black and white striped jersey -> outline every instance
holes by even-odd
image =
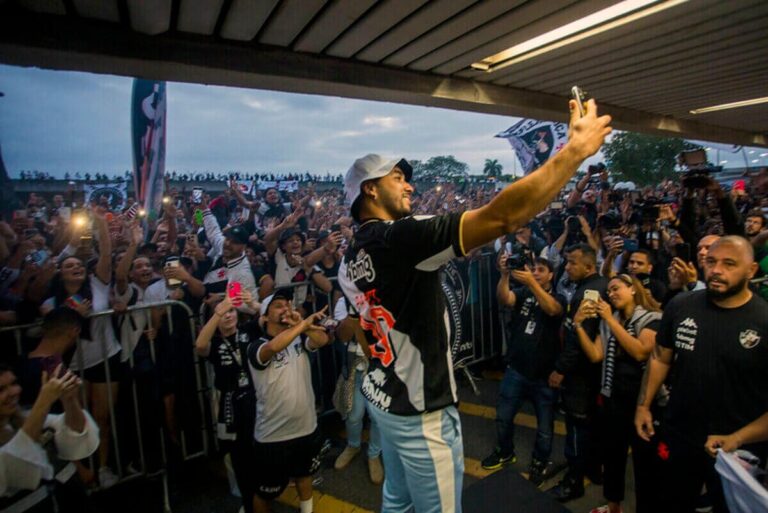
[[[339,268],[338,279],[348,302],[358,314],[373,357],[362,386],[363,395],[375,406],[387,412],[402,415],[413,415],[442,408],[457,402],[458,398],[452,368],[449,314],[440,283],[439,268],[450,259],[463,255],[460,238],[461,213],[441,216],[411,216],[395,221],[369,220],[363,223],[351,242]]]

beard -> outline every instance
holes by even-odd
[[[734,296],[742,292],[747,286],[749,280],[748,278],[744,278],[735,284],[728,287],[724,290],[713,290],[710,286],[712,279],[707,279],[707,297],[713,300],[723,300]],[[721,280],[720,283],[724,283]]]

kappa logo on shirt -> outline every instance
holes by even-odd
[[[758,345],[761,340],[760,335],[754,330],[751,329],[740,332],[739,341],[742,346],[747,349],[751,349]]]
[[[675,336],[675,348],[690,351],[694,350],[695,343],[698,332],[698,326],[694,319],[688,317],[678,324]]]

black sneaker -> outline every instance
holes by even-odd
[[[548,467],[548,463],[533,459],[530,465],[528,470],[529,474],[528,480],[532,483],[537,487],[540,487],[545,480],[549,477],[549,473],[547,471]]]
[[[547,491],[553,498],[562,503],[582,497],[584,494],[583,480],[573,478],[566,475],[557,485]]]
[[[488,470],[494,470],[498,469],[507,464],[512,464],[517,461],[516,456],[514,452],[507,456],[502,456],[498,447],[497,447],[492,454],[483,459],[481,463],[482,468]]]

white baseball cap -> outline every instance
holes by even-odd
[[[357,218],[357,209],[356,200],[361,196],[361,185],[366,181],[382,177],[388,174],[396,167],[400,168],[403,172],[407,181],[410,181],[412,176],[412,166],[404,159],[389,159],[377,154],[369,154],[361,158],[357,159],[347,172],[344,182],[345,197],[346,203],[350,206],[353,217]]]

